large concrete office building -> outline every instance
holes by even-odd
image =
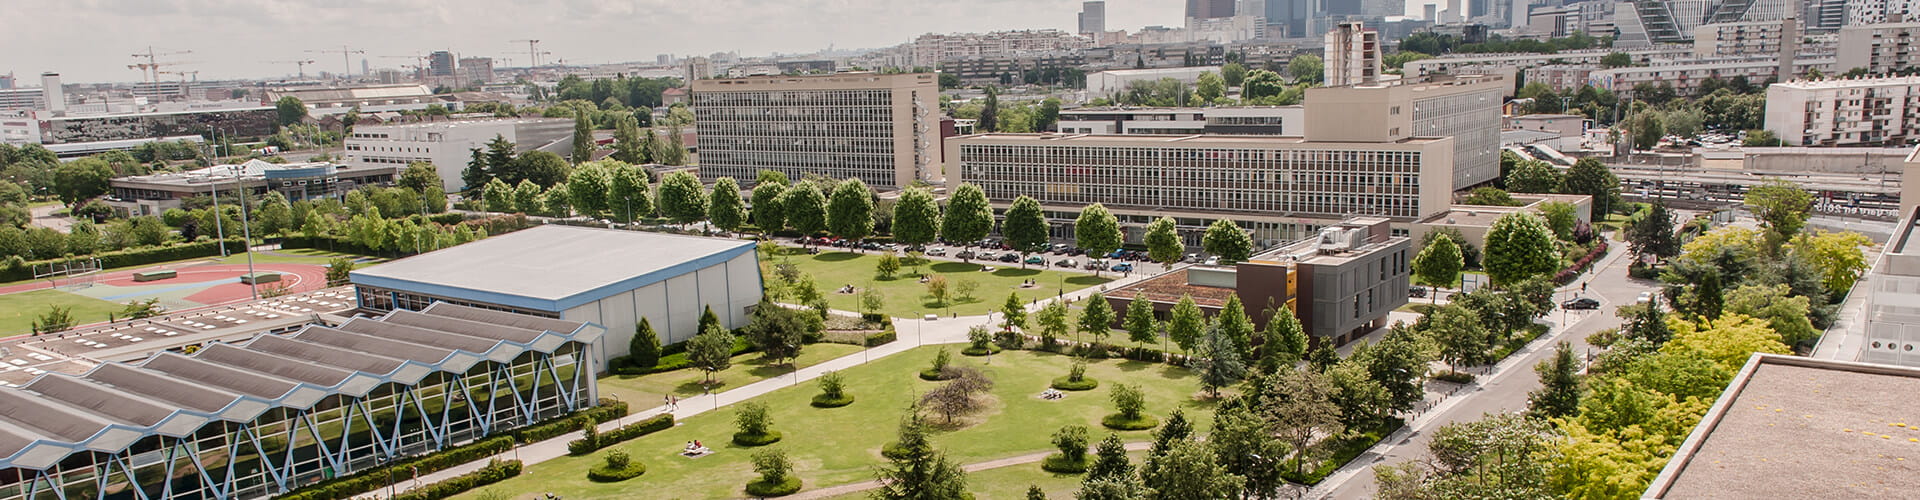
[[[1422,183],[1427,188],[1438,186],[1459,190],[1494,181],[1500,176],[1499,155],[1502,105],[1505,96],[1513,91],[1513,73],[1466,75],[1452,76],[1442,75],[1392,82],[1308,89],[1305,97],[1306,121],[1311,125],[1305,132],[1306,139],[1315,142],[1350,143],[1378,143],[1399,141],[1411,137],[1452,137],[1452,183]]]
[[[762,295],[762,282],[754,242],[646,232],[550,225],[540,226],[354,271],[351,275],[361,311],[378,314],[394,310],[418,310],[442,302],[608,326],[609,337],[598,361],[625,354],[639,318],[647,318],[663,344],[685,341],[696,334],[698,318],[710,307],[727,329],[743,326]]]
[[[394,460],[449,448],[567,414],[597,403],[596,360],[589,354],[605,332],[599,325],[527,316],[439,303],[418,312],[398,311],[375,318],[355,318],[333,327],[309,326],[290,334],[260,336],[238,344],[215,343],[190,355],[164,351],[138,363],[104,363],[82,374],[48,373],[18,387],[0,387],[0,498],[11,500],[88,499],[248,500],[269,498],[323,480],[363,472]]]
[[[185,172],[121,177],[110,180],[111,194],[105,202],[120,212],[129,216],[158,215],[169,209],[180,208],[185,198],[210,195],[215,189],[228,192],[243,188],[250,196],[278,192],[291,201],[336,198],[361,186],[389,184],[395,181],[399,168],[391,165],[352,167],[323,162],[276,164],[256,159],[235,165],[217,165]]]
[[[1195,136],[1146,136],[1031,134],[979,134],[948,139],[949,173],[981,187],[997,207],[1005,207],[1020,195],[1034,197],[1053,213],[1056,237],[1070,238],[1072,220],[1081,207],[1100,202],[1120,217],[1128,241],[1140,242],[1145,224],[1162,216],[1175,217],[1190,245],[1197,245],[1205,225],[1217,219],[1231,220],[1252,231],[1255,241],[1269,246],[1313,236],[1321,228],[1355,215],[1374,215],[1405,223],[1448,209],[1454,149],[1453,138],[1409,137],[1403,133],[1396,139],[1373,142],[1321,142],[1292,137],[1199,135]]]
[[[1766,92],[1765,128],[1790,145],[1819,146],[1905,146],[1920,140],[1920,76],[1903,77],[1796,81],[1770,85]]]
[[[442,187],[448,192],[458,192],[465,186],[460,174],[471,157],[471,149],[484,149],[496,136],[515,144],[516,153],[538,150],[553,152],[565,156],[570,153],[574,120],[564,118],[499,118],[495,119],[426,122],[394,125],[357,125],[345,140],[344,164],[359,168],[383,166],[403,168],[414,161],[433,162],[442,179]]]
[[[1863,67],[1871,74],[1885,75],[1895,71],[1920,66],[1920,22],[1850,25],[1839,29],[1839,47],[1835,68],[1844,71]],[[1915,11],[1914,16],[1920,16],[1920,11]]]
[[[1324,42],[1325,86],[1336,86],[1372,84],[1377,82],[1382,70],[1382,50],[1380,46],[1379,33],[1375,30],[1365,28],[1363,23],[1350,22],[1339,24],[1326,34]]]
[[[939,125],[939,89],[935,73],[894,74],[842,73],[810,76],[763,76],[695,81],[692,86],[701,178],[708,181],[727,176],[750,184],[761,170],[782,171],[795,180],[807,173],[837,179],[858,178],[870,186],[884,190],[907,186],[918,180],[941,182],[938,169]]]
[[[1304,106],[1264,106],[1185,108],[1082,108],[1062,111],[1056,126],[1061,133],[1140,135],[1183,135],[1206,134],[1239,135],[1304,135],[1306,122]]]

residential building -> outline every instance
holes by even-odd
[[[1317,235],[1252,257],[1247,261],[1228,266],[1193,266],[1130,284],[1105,296],[1114,310],[1125,311],[1137,296],[1152,302],[1156,317],[1164,320],[1182,297],[1191,297],[1207,316],[1216,317],[1229,299],[1237,296],[1257,328],[1264,329],[1274,311],[1266,306],[1287,307],[1301,323],[1314,345],[1341,345],[1384,326],[1387,313],[1407,303],[1410,284],[1411,238],[1394,236],[1390,221],[1382,218],[1352,218],[1321,229]]]
[[[937,76],[931,73],[896,74],[844,73],[830,75],[761,77],[697,80],[691,87],[700,158],[700,175],[705,181],[727,176],[750,184],[760,170],[780,170],[795,180],[811,173],[835,179],[858,178],[870,186],[883,190],[908,186],[917,180],[938,183],[943,179],[938,169],[939,95]]]
[[[1910,395],[1920,390],[1920,369],[1783,355],[1753,353],[1639,498],[1648,499],[1747,498],[1854,498],[1901,497],[1920,489],[1920,466],[1912,456],[1920,435],[1911,422],[1913,403]]]
[[[357,168],[384,166],[403,168],[412,163],[421,161],[433,163],[443,182],[442,187],[449,193],[465,190],[461,174],[470,160],[472,149],[485,149],[488,143],[497,137],[515,144],[516,153],[538,150],[554,152],[563,156],[570,153],[574,120],[565,118],[490,118],[475,120],[441,121],[387,125],[358,125],[344,140],[344,164]]]
[[[1538,66],[1527,68],[1523,71],[1525,81],[1529,83],[1539,82],[1546,85],[1557,91],[1564,91],[1577,90],[1582,87],[1589,84],[1591,73],[1599,68],[1599,65],[1577,64],[1552,65]]]
[[[1885,24],[1851,24],[1839,29],[1839,46],[1835,68],[1843,72],[1855,68],[1865,68],[1870,74],[1885,75],[1897,71],[1920,67],[1920,19],[1913,22]]]
[[[39,88],[13,88],[11,89],[0,89],[0,111],[29,111],[46,109],[46,92]]]
[[[1303,135],[1305,130],[1305,109],[1301,106],[1250,106],[1244,107],[1172,108],[1081,108],[1062,111],[1057,125],[1058,131],[1063,133],[1136,135],[1149,134],[1174,135],[1212,134],[1227,135]]]
[[[1884,251],[1854,288],[1847,301],[1864,300],[1865,311],[1857,320],[1866,337],[1857,360],[1865,362],[1920,367],[1920,323],[1920,210],[1915,210],[1913,202],[1904,202],[1902,214]],[[1909,173],[1917,168],[1910,164]],[[1857,300],[1851,295],[1862,295]]]
[[[1590,49],[1563,51],[1551,54],[1517,53],[1489,54],[1450,54],[1428,59],[1407,62],[1403,66],[1403,73],[1410,77],[1425,76],[1440,73],[1458,74],[1487,72],[1492,68],[1506,68],[1523,69],[1547,65],[1599,65],[1602,58],[1614,52],[1623,52],[1628,54],[1637,65],[1691,56],[1691,48],[1684,46],[1665,46],[1644,49]]]
[[[1787,33],[1786,27],[1787,23],[1782,20],[1706,24],[1695,28],[1693,34],[1693,53],[1695,57],[1766,56],[1780,54],[1784,40],[1803,36],[1798,32]]]
[[[344,114],[354,110],[364,113],[387,111],[420,111],[433,104],[448,106],[450,111],[457,111],[458,105],[435,98],[432,89],[427,86],[418,84],[398,84],[349,87],[329,87],[313,88],[305,87],[271,88],[266,91],[263,102],[274,103],[285,97],[295,97],[308,107],[310,116],[318,117],[333,114]]]
[[[1439,75],[1380,84],[1309,88],[1306,93],[1306,139],[1316,142],[1389,142],[1411,137],[1452,137],[1452,184],[1428,183],[1423,186],[1446,186],[1453,190],[1461,190],[1499,178],[1499,138],[1502,100],[1514,89],[1512,73],[1481,75]]]
[[[1920,22],[1920,0],[1850,0],[1845,3],[1845,12],[1846,25],[1850,26],[1889,23],[1899,23]]]
[[[1362,22],[1340,23],[1325,36],[1324,63],[1324,81],[1326,86],[1338,86],[1372,84],[1378,81],[1382,66],[1379,33],[1366,27]]]
[[[1450,189],[1421,189],[1425,186],[1451,186],[1454,150],[1451,137],[1402,137],[1388,140],[1328,142],[1277,136],[1150,136],[1029,134],[980,134],[950,138],[945,142],[948,174],[981,187],[996,207],[1004,207],[1020,196],[1031,196],[1052,212],[1056,236],[1070,237],[1073,216],[1081,207],[1099,202],[1120,217],[1127,241],[1141,242],[1146,224],[1162,216],[1175,217],[1190,244],[1197,245],[1205,224],[1217,219],[1231,220],[1250,230],[1263,248],[1312,236],[1321,228],[1358,214],[1390,218],[1404,225],[1447,208]]]
[[[1070,83],[1068,74],[1079,74],[1084,79],[1084,74],[1080,68],[1086,65],[1084,53],[1077,51],[1068,51],[1030,54],[1016,56],[968,57],[944,61],[939,64],[940,73],[951,74],[967,83],[1000,85],[1041,84],[1052,83],[1047,80],[1050,75],[1061,83]]]
[[[476,87],[494,81],[493,58],[483,57],[467,57],[459,59],[459,71],[462,76],[461,87]]]
[[[1218,74],[1220,66],[1200,66],[1196,67],[1111,70],[1087,74],[1087,93],[1093,96],[1109,96],[1124,91],[1130,83],[1142,81],[1150,82],[1166,78],[1171,78],[1188,85],[1194,85],[1201,74],[1210,72]]]
[[[1078,18],[1078,33],[1087,36],[1093,36],[1105,33],[1105,0],[1095,0],[1083,2],[1083,8]]]
[[[455,57],[451,52],[445,51],[434,51],[427,56],[428,67],[424,69],[428,77],[450,77],[454,75],[456,70],[455,63]]]
[[[1790,145],[1846,146],[1901,146],[1920,141],[1920,76],[1903,77],[1800,81],[1773,84],[1768,87],[1765,116],[1765,128]]]
[[[208,137],[216,135],[231,137],[237,140],[258,140],[272,134],[276,127],[277,112],[272,106],[251,106],[243,108],[154,112],[142,112],[69,116],[62,113],[52,113],[54,117],[46,118],[47,114],[39,114],[41,131],[40,143],[47,145],[122,141],[193,135]]]
[[[938,67],[942,61],[971,57],[998,57],[1062,51],[1073,49],[1084,49],[1092,46],[1091,38],[1054,29],[1037,30],[998,31],[985,33],[922,34],[912,42],[913,66],[924,67]]]
[[[1642,84],[1671,87],[1678,96],[1689,96],[1696,93],[1700,84],[1710,79],[1716,79],[1724,83],[1741,76],[1756,84],[1779,78],[1780,60],[1772,57],[1754,58],[1737,58],[1696,59],[1651,65],[1594,70],[1589,75],[1589,84],[1597,88],[1610,90],[1622,97],[1630,97],[1636,87]],[[1836,65],[1833,57],[1803,57],[1793,59],[1794,74],[1789,79],[1803,76],[1815,69],[1831,75]]]
[[[352,318],[336,327],[308,326],[294,333],[261,335],[243,343],[211,342],[191,353],[162,352],[136,363],[98,362],[83,374],[47,373],[21,385],[0,388],[0,402],[8,410],[0,418],[0,489],[14,499],[68,498],[267,499],[326,480],[364,473],[411,458],[500,435],[597,405],[599,363],[586,353],[596,350],[606,329],[594,324],[531,317],[437,303],[421,312],[401,311],[379,317]]]
[[[110,194],[106,201],[108,205],[128,216],[158,215],[169,209],[181,207],[185,198],[208,195],[215,190],[230,192],[243,189],[251,196],[277,191],[291,201],[337,198],[361,186],[391,184],[402,166],[386,165],[353,166],[322,162],[276,164],[254,159],[235,165],[219,165],[178,173],[163,173],[115,178],[110,181]]]
[[[558,225],[543,225],[358,270],[350,273],[360,311],[377,315],[397,310],[421,310],[442,303],[609,326],[608,342],[594,353],[594,365],[602,366],[613,357],[626,355],[637,323],[645,318],[665,344],[686,341],[698,333],[699,319],[709,309],[726,329],[743,327],[762,295],[762,282],[753,241]]]
[[[689,91],[685,88],[670,88],[662,91],[661,106],[671,106],[675,104],[690,104]]]

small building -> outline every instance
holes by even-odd
[[[496,118],[438,121],[398,124],[399,115],[363,114],[361,120],[344,140],[344,162],[357,167],[389,166],[403,168],[411,163],[421,161],[433,163],[442,179],[442,188],[448,192],[460,191],[465,186],[461,174],[474,149],[485,149],[490,141],[499,138],[514,144],[516,154],[536,150],[552,152],[566,156],[571,153],[574,120],[565,118]]]
[[[690,97],[686,88],[669,88],[662,91],[661,106],[671,106],[675,104],[685,104],[689,103]]]
[[[608,326],[608,341],[599,354],[602,367],[609,358],[626,354],[637,321],[647,318],[663,344],[681,342],[695,336],[699,318],[709,307],[727,329],[742,327],[763,293],[754,242],[648,232],[547,225],[505,234],[352,272],[350,276],[362,312],[378,314],[394,310],[417,310],[442,302]]]
[[[1218,315],[1230,297],[1238,297],[1257,328],[1264,328],[1274,311],[1269,306],[1290,308],[1314,343],[1345,344],[1385,325],[1387,313],[1407,303],[1410,285],[1412,240],[1392,235],[1391,221],[1384,218],[1354,218],[1322,229],[1318,236],[1281,247],[1232,266],[1193,266],[1117,289],[1106,297],[1115,311],[1124,311],[1137,294],[1153,302],[1156,316],[1164,319],[1183,296],[1191,296],[1208,316]]]
[[[1753,354],[1643,494],[1644,499],[1755,498],[1906,498],[1920,489],[1920,423],[1916,423],[1912,395],[1920,392],[1920,369],[1768,354]]]
[[[105,200],[109,206],[131,216],[156,215],[173,208],[179,208],[186,197],[210,195],[216,189],[229,193],[236,189],[245,189],[250,196],[278,191],[290,201],[330,198],[336,198],[361,186],[386,184],[394,181],[400,167],[392,165],[349,166],[323,162],[276,164],[255,159],[236,165],[220,165],[179,173],[166,173],[116,178],[110,181],[111,196]]]

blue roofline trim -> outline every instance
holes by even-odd
[[[755,251],[756,243],[743,240],[736,246],[671,266],[557,299],[545,299],[485,290],[479,290],[436,283],[362,274],[358,272],[349,273],[353,284],[414,292],[448,298],[494,304],[531,310],[558,313],[620,293],[636,289],[726,262]]]

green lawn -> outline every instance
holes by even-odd
[[[1050,433],[1067,424],[1087,425],[1095,442],[1109,434],[1098,421],[1110,412],[1109,392],[1116,383],[1139,384],[1147,397],[1149,413],[1163,418],[1173,408],[1182,407],[1202,433],[1210,427],[1213,402],[1196,399],[1199,384],[1187,369],[1166,365],[1107,359],[1090,364],[1087,374],[1102,381],[1099,390],[1071,393],[1063,400],[1048,401],[1037,397],[1051,379],[1066,373],[1072,358],[1046,353],[1011,351],[994,356],[989,366],[984,358],[955,357],[956,362],[981,366],[996,383],[986,410],[968,419],[970,424],[937,433],[936,444],[959,463],[972,463],[1051,450]],[[846,370],[847,388],[858,399],[850,406],[834,409],[815,409],[807,403],[818,390],[813,383],[782,389],[756,399],[770,406],[775,429],[785,433],[785,439],[774,446],[787,451],[807,489],[872,480],[874,467],[883,463],[878,449],[894,439],[898,419],[911,400],[935,386],[914,376],[927,366],[938,347],[928,346]],[[600,484],[587,481],[585,470],[602,462],[600,455],[562,458],[532,466],[524,476],[456,497],[473,499],[494,491],[525,500],[547,491],[569,498],[740,498],[743,485],[754,477],[748,458],[753,450],[730,444],[733,412],[726,408],[687,419],[674,428],[617,445],[649,468],[645,476],[619,483]],[[717,454],[691,460],[676,455],[684,443],[699,439]],[[1120,433],[1127,442],[1150,440],[1150,430]],[[977,478],[973,483],[978,488],[998,490]],[[1038,463],[1025,466],[1040,475]]]
[[[1037,463],[1004,467],[968,473],[967,478],[970,493],[978,500],[1025,500],[1028,487],[1038,485],[1052,499],[1072,499],[1081,486],[1084,474],[1060,474],[1043,471]],[[861,500],[870,498],[871,490],[829,497],[836,500]],[[1146,451],[1129,452],[1130,463],[1137,468],[1145,461]]]
[[[630,403],[630,407],[637,411],[662,404],[664,395],[671,392],[682,397],[696,396],[704,392],[702,382],[706,378],[704,372],[692,368],[641,376],[613,375],[599,379],[601,393]],[[769,378],[787,375],[792,369],[785,365],[773,365],[756,353],[748,353],[734,357],[730,368],[714,374],[713,391],[724,391]],[[802,368],[859,352],[862,347],[844,344],[817,343],[805,346],[797,360],[797,365]]]
[[[32,330],[32,324],[54,304],[71,308],[70,314],[76,325],[105,321],[109,319],[109,314],[119,312],[125,305],[55,290],[37,290],[28,292],[0,295],[0,337],[29,334]]]
[[[858,294],[835,293],[842,287],[850,284],[861,290],[871,287],[879,288],[884,298],[883,313],[893,317],[919,317],[924,314],[961,315],[980,315],[1000,308],[1009,292],[1019,293],[1023,300],[1031,301],[1113,281],[1114,274],[1095,275],[1042,269],[1038,264],[1022,270],[1019,264],[993,262],[994,273],[979,272],[984,264],[943,261],[933,261],[928,265],[903,268],[894,279],[880,279],[875,270],[880,255],[872,253],[828,252],[809,256],[799,249],[789,248],[787,255],[763,261],[763,275],[770,285],[777,285],[778,279],[773,267],[777,263],[792,263],[803,273],[811,276],[824,294],[831,308],[850,311],[861,311]],[[932,298],[917,277],[920,272],[947,276],[950,286],[957,289],[959,282],[969,280],[978,284],[978,289],[969,297],[949,297],[950,304],[942,304]],[[1035,280],[1037,287],[1021,288],[1022,281]]]

